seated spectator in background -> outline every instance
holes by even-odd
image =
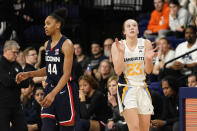
[[[176,81],[173,77],[167,76],[163,79],[162,80],[162,86],[163,92],[165,96],[164,98],[164,102],[163,106],[162,115],[160,119],[151,120],[151,126],[150,131],[179,131],[179,101],[178,88],[176,82]]]
[[[110,62],[111,60],[111,51],[112,43],[114,42],[112,38],[106,38],[104,41],[104,55],[109,58]]]
[[[88,67],[89,65],[89,69],[90,67],[94,75],[98,72],[97,71],[99,65],[102,60],[107,59],[108,59],[105,55],[104,57],[103,50],[103,49],[99,43],[93,42],[91,45],[91,52],[92,56],[90,57],[90,61]]]
[[[154,0],[154,3],[155,9],[151,14],[151,18],[150,18],[148,26],[144,33],[145,38],[156,38],[158,33],[159,36],[163,36],[162,32],[159,31],[162,30],[167,30],[169,27],[169,15],[170,9],[169,11],[168,3],[164,3],[164,0]]]
[[[190,13],[192,16],[196,16],[197,14],[197,0],[190,0],[190,2],[188,6],[188,9]]]
[[[80,44],[79,43],[75,43],[74,46],[74,53],[76,61],[80,64],[83,70],[84,71],[85,71],[87,67],[90,60],[88,56],[86,56],[83,52],[83,50]]]
[[[184,36],[184,31],[185,27],[192,24],[192,17],[188,10],[184,9],[186,8],[181,8],[180,4],[179,4],[178,0],[171,0],[169,3],[170,11],[169,20],[169,24],[170,30],[166,31],[166,35],[168,36],[169,35],[174,35],[178,38],[183,38]]]
[[[164,38],[160,38],[159,43],[160,43],[159,46],[158,56],[156,57],[156,61],[154,65],[153,72],[153,74],[158,75],[160,70],[161,69],[162,69],[165,63],[174,58],[175,53],[171,48],[169,41],[166,37],[162,37]],[[173,64],[173,62],[170,63],[166,65],[167,68],[171,68]]]
[[[188,76],[188,87],[197,87],[197,78],[196,74],[192,74]]]
[[[113,76],[110,77],[107,82],[107,86],[109,91],[108,92],[108,102],[110,105],[112,109],[113,114],[112,118],[108,119],[108,121],[106,127],[106,131],[128,131],[128,128],[126,123],[123,117],[121,116],[120,115],[118,104],[117,97],[118,80],[118,77],[113,75]]]
[[[194,49],[196,49],[197,45],[196,36],[196,27],[192,26],[188,26],[185,31],[185,36],[186,42],[180,43],[177,47],[175,53],[175,57],[181,56],[182,55]],[[173,69],[180,71],[182,71],[182,73],[186,75],[190,73],[191,73],[192,68],[196,66],[197,64],[197,53],[196,51],[192,53],[191,53],[180,58],[173,63]],[[191,72],[188,72],[189,71]]]
[[[32,83],[31,83],[28,88],[22,89],[21,92],[22,92],[21,97],[23,108],[25,115],[25,117],[27,125],[28,131],[39,131],[41,128],[41,118],[40,116],[41,106],[38,104],[43,100],[44,96],[44,90],[42,88],[36,89],[34,84]]]
[[[104,96],[100,91],[96,90],[99,86],[97,82],[92,76],[84,75],[79,78],[79,87],[80,111],[80,118],[81,118],[79,122],[77,122],[76,129],[77,127],[76,131],[86,131],[94,129],[94,131],[104,131],[105,127],[104,126],[111,114],[110,113],[109,115],[107,102]]]
[[[95,75],[95,76],[99,83],[100,87],[97,89],[99,90],[107,96],[107,90],[108,92],[107,87],[107,82],[110,77],[114,74],[114,70],[109,60],[107,59],[103,60],[100,62],[99,68],[98,66],[98,71]]]

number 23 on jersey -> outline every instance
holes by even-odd
[[[141,75],[142,75],[141,63],[133,63],[131,64],[127,64],[126,67],[128,69],[127,72],[127,76]]]

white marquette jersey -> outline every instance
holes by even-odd
[[[145,87],[147,86],[145,82],[146,78],[146,75],[144,69],[144,61],[145,47],[144,42],[145,44],[145,39],[141,38],[138,38],[138,41],[136,47],[133,51],[130,50],[127,45],[125,39],[123,42],[125,45],[124,63],[124,69],[122,73],[119,78],[119,85],[123,85],[136,86]]]

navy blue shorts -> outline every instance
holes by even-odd
[[[75,121],[78,116],[77,109],[76,110],[76,105],[78,101],[79,98],[77,94],[78,94],[78,88],[76,84],[72,84],[72,88],[70,82],[68,82],[64,88],[57,94],[53,102],[50,107],[46,108],[43,108],[41,112],[41,117],[44,118],[51,118],[56,120],[60,125],[67,126],[71,126],[75,124]],[[45,95],[46,95],[52,91],[55,86],[56,85],[48,84],[46,88],[45,89]]]

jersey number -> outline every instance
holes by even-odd
[[[127,75],[130,76],[138,75],[142,75],[142,69],[139,67],[141,67],[141,63],[135,63],[133,64],[127,64],[126,68],[127,67],[128,68]]]
[[[52,73],[56,75],[57,75],[57,69],[56,64],[49,64],[48,66],[48,70],[49,74],[53,74]]]

